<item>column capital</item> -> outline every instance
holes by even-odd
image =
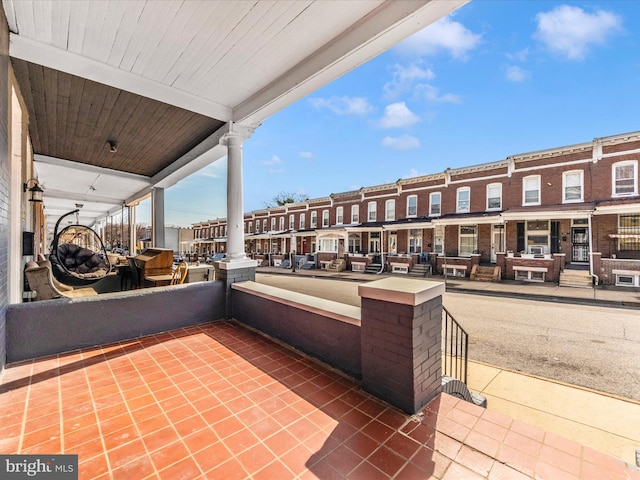
[[[220,144],[223,145],[228,146],[231,144],[236,144],[241,143],[251,137],[258,125],[254,126],[247,126],[230,122],[228,124],[228,132],[222,135],[220,139]]]

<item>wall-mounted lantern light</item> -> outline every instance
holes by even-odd
[[[23,185],[23,192],[29,191],[30,195],[29,202],[43,202],[43,194],[44,190],[40,186],[37,179],[32,178],[26,181]],[[33,182],[34,182],[33,186],[29,188],[29,182]]]

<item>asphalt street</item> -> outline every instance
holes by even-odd
[[[640,317],[638,310],[498,297],[446,292],[443,304],[470,335],[469,358],[502,367],[593,389],[640,401]],[[259,282],[347,304],[359,306],[358,286],[361,282],[258,273],[255,279]]]

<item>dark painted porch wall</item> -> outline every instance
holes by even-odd
[[[303,304],[299,307],[272,299],[265,298],[232,288],[233,318],[240,322],[276,338],[313,357],[317,358],[333,367],[357,378],[362,377],[360,325],[339,320],[307,308]],[[288,291],[282,290],[284,296]]]
[[[8,105],[9,99],[8,94],[9,56],[9,33],[8,26],[3,8],[0,8],[0,374],[4,368],[6,356],[6,313],[8,305],[8,279],[7,275],[9,254],[9,192],[11,168],[8,155],[9,113]]]
[[[7,361],[12,362],[70,351],[76,349],[114,342],[222,319],[225,311],[225,285],[221,282],[199,282],[190,284],[127,291],[74,299],[59,299],[10,305],[6,312],[6,343]]]

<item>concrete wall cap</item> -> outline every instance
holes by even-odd
[[[359,286],[358,291],[361,297],[393,303],[415,306],[419,305],[444,294],[446,285],[442,282],[402,278],[389,277]]]
[[[232,270],[250,268],[257,268],[258,263],[256,260],[246,259],[240,259],[242,260],[219,261],[220,269],[225,270]]]

